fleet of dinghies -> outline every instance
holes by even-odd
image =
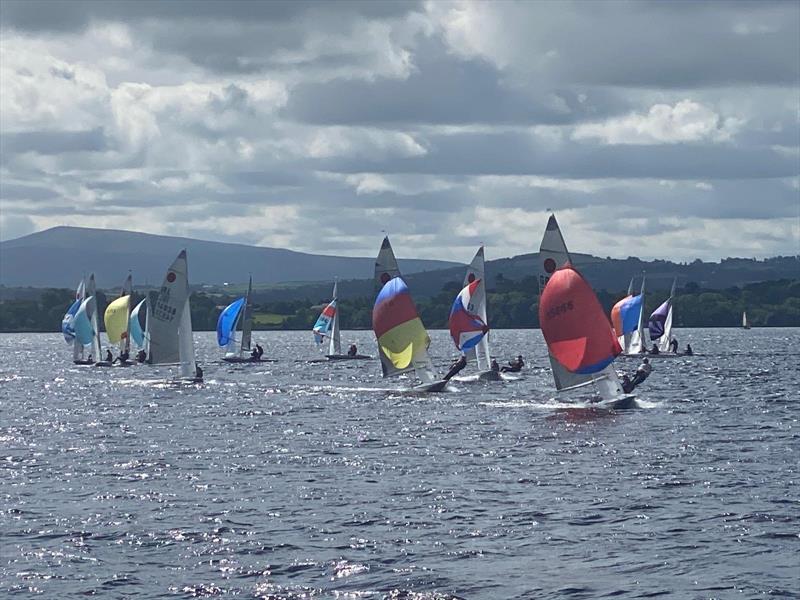
[[[539,250],[539,318],[557,394],[594,395],[592,402],[610,408],[630,408],[635,397],[623,386],[612,364],[619,355],[645,352],[645,331],[662,352],[670,348],[675,291],[675,280],[668,297],[651,315],[644,326],[645,277],[634,296],[632,279],[626,296],[613,306],[609,320],[591,287],[573,263],[555,216],[550,214]],[[117,297],[105,309],[104,320],[109,345],[117,346],[119,355],[115,361],[102,360],[97,297],[94,274],[79,283],[74,298],[61,322],[64,340],[71,346],[74,364],[99,366],[128,365],[133,343],[138,349],[137,362],[178,368],[174,381],[196,383],[202,382],[202,371],[196,361],[191,319],[187,253],[183,249],[168,268],[161,286],[136,303],[130,273]],[[402,276],[388,236],[384,238],[374,264],[375,297],[372,319],[382,373],[385,378],[404,376],[416,379],[409,392],[439,392],[447,388],[449,375],[443,379],[437,375],[429,354],[430,338],[419,315],[408,286]],[[452,373],[472,362],[476,373],[458,381],[503,381],[490,350],[484,247],[480,247],[467,268],[462,288],[453,301],[448,321],[451,338],[461,357]],[[222,309],[217,325],[217,343],[225,351],[222,360],[229,363],[262,363],[260,345],[252,349],[253,306],[251,277],[245,294]],[[354,344],[346,354],[342,352],[337,280],[333,286],[332,298],[324,307],[312,329],[315,344],[327,360],[370,359],[367,355],[358,354]]]

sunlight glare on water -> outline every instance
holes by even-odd
[[[0,589],[3,595],[38,593],[43,597],[188,597],[473,599],[639,597],[711,598],[798,597],[800,534],[798,506],[798,362],[788,349],[800,347],[799,329],[677,329],[681,347],[690,342],[699,356],[656,360],[653,376],[639,389],[641,410],[612,412],[575,407],[554,396],[542,337],[538,331],[493,331],[493,346],[501,363],[521,352],[529,364],[517,380],[499,384],[455,383],[456,391],[417,397],[397,391],[407,382],[381,379],[377,361],[315,363],[310,332],[255,332],[254,336],[278,362],[255,366],[222,364],[211,332],[194,335],[207,380],[203,385],[178,388],[163,383],[170,370],[142,367],[105,369],[72,366],[68,348],[57,334],[8,334],[0,336],[0,479],[2,486]],[[446,331],[432,332],[434,361],[444,372],[453,354]],[[357,341],[361,352],[376,353],[371,332],[343,332],[343,342]],[[637,362],[621,359],[618,367],[633,370]]]

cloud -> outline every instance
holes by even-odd
[[[705,3],[619,2],[585,3],[391,2],[4,2],[0,18],[3,40],[0,46],[0,195],[5,236],[60,224],[132,228],[160,233],[230,239],[316,252],[372,255],[384,229],[391,232],[401,254],[465,260],[483,240],[497,257],[533,251],[550,207],[558,211],[571,245],[598,254],[717,258],[727,254],[795,252],[799,233],[785,224],[796,217],[800,159],[800,120],[798,116],[798,7],[791,3]]]
[[[647,114],[632,113],[623,117],[610,119],[604,122],[580,124],[576,127],[572,136],[575,140],[598,139],[608,144],[651,144],[708,141],[726,141],[731,139],[741,125],[741,120],[734,118],[724,119],[710,108],[689,100],[682,100],[674,105],[658,104],[651,107]]]

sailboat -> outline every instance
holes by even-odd
[[[127,366],[131,364],[127,359],[130,352],[130,314],[132,306],[132,276],[129,274],[124,283],[119,297],[108,305],[104,314],[104,320],[107,336],[110,344],[117,344],[119,348],[120,366]],[[113,366],[110,361],[99,361],[96,366]]]
[[[633,278],[629,286],[627,295],[616,303],[611,309],[611,321],[624,355],[637,355],[646,350],[644,334],[645,327],[644,314],[645,282],[645,276],[643,276],[639,295],[632,295]]]
[[[548,348],[548,353],[555,386],[559,393],[582,389],[593,386],[600,397],[600,406],[611,408],[630,408],[635,406],[634,396],[625,393],[613,368],[613,361],[622,350],[598,300],[591,287],[574,267],[555,216],[550,215],[540,249],[540,260],[541,270],[539,277],[541,292],[539,307],[539,320]]]
[[[502,381],[500,373],[491,369],[491,359],[488,336],[489,329],[488,324],[486,296],[484,247],[481,245],[467,268],[461,292],[457,295],[450,312],[449,327],[456,348],[464,353],[468,360],[474,359],[478,365],[478,381]]]
[[[411,389],[417,392],[438,392],[446,387],[447,381],[436,378],[427,350],[430,343],[430,339],[419,316],[407,286],[401,276],[388,236],[384,238],[375,265],[375,279],[380,288],[373,310],[373,330],[377,339],[383,377],[393,377],[413,371],[422,382]]]
[[[196,383],[202,381],[202,373],[196,363],[191,320],[187,257],[186,250],[182,250],[170,266],[159,290],[150,292],[147,304],[147,312],[149,343],[149,351],[146,363],[153,365],[180,365],[179,378],[173,381]]]
[[[740,326],[744,329],[749,329],[752,327],[751,326],[748,321],[746,311],[743,311],[742,318],[742,326]]]
[[[149,352],[149,337],[147,311],[147,296],[134,307],[130,314],[128,329],[130,338],[137,346],[141,351],[137,357],[137,361],[141,362],[144,360],[141,356],[145,358]]]
[[[648,320],[648,328],[650,340],[656,343],[660,353],[654,356],[660,356],[670,351],[669,350],[672,339],[673,309],[673,304],[675,295],[676,279],[674,279],[671,287],[670,294],[667,300],[660,305],[650,316]],[[674,356],[674,354],[665,354],[668,356]]]
[[[339,322],[338,293],[338,282],[334,282],[332,300],[324,308],[320,314],[312,329],[315,341],[321,350],[324,348],[327,340],[327,352],[325,356],[329,360],[358,360],[371,359],[371,356],[359,354],[342,354],[341,341]]]
[[[74,325],[75,318],[85,298],[85,283],[82,278],[76,290],[75,299],[68,309],[62,320],[62,333],[66,342],[72,345],[73,351],[73,364],[94,364],[84,358],[84,344],[76,337]]]
[[[73,350],[74,364],[95,365],[101,353],[100,340],[100,335],[98,319],[98,312],[94,274],[91,274],[83,290],[79,287],[79,294],[83,297],[71,323],[76,342],[83,347],[90,346],[91,352],[86,359],[82,359],[83,351]]]
[[[222,360],[231,363],[275,362],[273,360],[265,359],[251,355],[253,313],[252,294],[252,277],[250,277],[247,292],[245,296],[237,299],[226,307],[219,316],[217,326],[217,340],[219,346],[226,349],[226,353]],[[241,323],[241,338],[237,341],[235,334]]]

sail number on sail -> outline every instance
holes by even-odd
[[[559,315],[565,313],[574,309],[574,305],[573,301],[569,301],[553,307],[547,311],[546,311],[545,315],[548,320],[554,318]]]

